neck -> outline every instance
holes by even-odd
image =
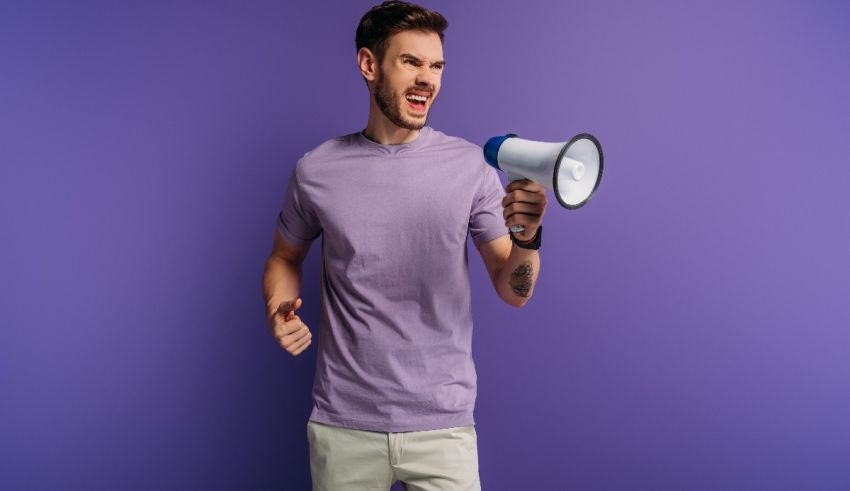
[[[369,139],[378,143],[386,145],[409,143],[418,137],[420,130],[413,130],[400,127],[391,122],[380,110],[375,103],[373,97],[372,101],[367,126],[363,131],[365,136]]]

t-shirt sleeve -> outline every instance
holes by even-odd
[[[506,194],[500,181],[496,170],[487,164],[483,164],[484,170],[484,175],[477,193],[473,200],[470,217],[469,228],[474,244],[478,247],[496,238],[507,234],[508,230],[504,223],[502,201]]]
[[[292,244],[298,246],[309,246],[312,242],[322,231],[320,223],[299,180],[296,166],[291,175],[288,184],[283,204],[277,218],[277,228],[282,237]]]

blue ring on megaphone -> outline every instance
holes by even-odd
[[[604,165],[602,147],[598,140],[592,135],[588,133],[580,133],[572,138],[561,150],[557,158],[553,176],[553,188],[555,196],[561,206],[568,209],[576,209],[581,207],[586,204],[595,193],[602,178]],[[559,191],[557,178],[562,159],[568,148],[581,139],[589,139],[595,146],[599,156],[599,172],[593,188],[585,200],[574,205],[570,205],[561,200]]]
[[[502,170],[498,164],[498,156],[499,148],[506,139],[517,136],[516,134],[510,133],[503,136],[493,137],[487,141],[484,147],[484,157],[488,164],[500,171]]]

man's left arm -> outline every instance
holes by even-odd
[[[506,234],[481,245],[478,249],[495,288],[500,297],[507,303],[516,307],[523,307],[531,297],[540,270],[540,259],[538,250],[527,249],[516,246]],[[526,179],[511,182],[506,188],[506,194],[502,200],[503,212],[506,227],[523,224],[526,230],[513,234],[520,242],[532,242],[541,224],[547,202],[544,188],[538,183]]]

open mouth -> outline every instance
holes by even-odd
[[[407,93],[405,97],[409,105],[414,111],[419,112],[424,112],[428,101],[430,98],[430,94],[411,92],[413,93]]]

